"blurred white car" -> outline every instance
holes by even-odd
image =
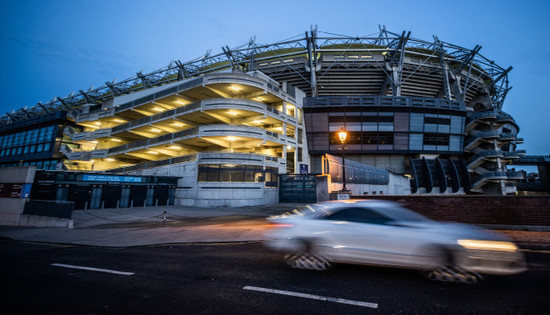
[[[517,246],[499,234],[466,224],[437,222],[402,207],[397,203],[375,200],[347,200],[345,201],[333,201],[311,205],[284,215],[269,217],[272,227],[266,234],[266,244],[271,248],[285,253],[285,262],[293,268],[324,270],[330,268],[333,262],[342,263],[361,264],[408,268],[424,270],[429,279],[470,283],[479,282],[482,278],[481,274],[505,275],[519,273],[526,270],[525,261]]]

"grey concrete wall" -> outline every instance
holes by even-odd
[[[8,225],[15,226],[19,224],[20,217],[23,212],[25,204],[28,199],[24,198],[0,198],[0,225]],[[16,184],[29,184],[33,183],[36,169],[34,166],[25,166],[23,167],[13,167],[0,169],[0,183],[9,184],[7,183]]]
[[[35,174],[36,168],[35,166],[24,166],[20,167],[14,167],[4,168],[0,169],[0,183],[13,183],[18,184],[29,183],[33,183]]]
[[[0,198],[0,225],[6,225],[17,226],[19,221],[20,216],[23,212],[25,203],[26,203],[27,199],[15,198]]]
[[[327,201],[329,200],[330,176],[328,175],[326,176],[317,176],[317,202]]]
[[[397,195],[407,195],[411,193],[410,186],[409,178],[404,176],[390,173],[389,176],[389,185],[358,184],[347,183],[346,188],[350,191],[352,195]],[[333,183],[329,181],[329,191],[340,191],[343,187],[343,183]]]

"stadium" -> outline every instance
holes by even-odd
[[[283,191],[282,177],[291,174],[311,174],[328,178],[328,193],[346,188],[353,194],[504,194],[516,192],[516,182],[524,178],[522,173],[508,170],[507,166],[521,159],[525,152],[517,149],[519,128],[512,116],[502,110],[509,87],[508,74],[513,67],[502,67],[480,54],[481,47],[465,48],[434,38],[429,41],[413,38],[410,32],[393,33],[380,26],[379,31],[370,35],[353,37],[321,32],[314,28],[301,35],[272,44],[258,44],[254,38],[237,48],[222,47],[222,52],[203,56],[187,62],[176,60],[159,70],[146,74],[141,73],[120,82],[107,82],[99,88],[79,92],[5,114],[0,121],[0,167],[33,165],[43,170],[150,176],[172,176],[180,179],[168,193],[176,204],[206,206],[267,204],[277,202]],[[60,193],[55,184],[51,193],[70,200],[71,192]],[[344,143],[337,137],[340,130],[348,132]],[[100,190],[92,198],[103,198]],[[125,194],[123,184],[117,193]]]

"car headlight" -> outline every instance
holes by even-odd
[[[513,242],[498,241],[474,240],[464,239],[460,239],[456,242],[461,246],[468,249],[479,250],[501,251],[510,252],[514,252],[518,250],[518,248]]]

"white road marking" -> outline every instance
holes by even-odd
[[[378,308],[378,304],[374,303],[358,301],[344,299],[331,297],[327,297],[316,295],[309,294],[290,291],[280,290],[265,288],[250,286],[246,286],[242,289],[247,290],[269,293],[285,295],[298,297],[311,299],[338,303],[371,308]]]
[[[102,272],[129,276],[135,274],[132,272],[126,272],[114,270],[89,267],[72,265],[65,264],[53,263],[52,266],[62,267],[67,268],[78,269],[92,271]]]

